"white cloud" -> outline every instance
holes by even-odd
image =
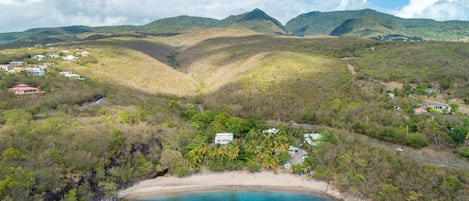
[[[469,0],[410,0],[409,4],[401,9],[395,12],[396,15],[405,18],[429,18],[437,20],[469,20]]]
[[[2,9],[0,13],[0,32],[13,31],[20,31],[31,28],[40,27],[51,27],[77,25],[99,26],[108,25],[119,25],[124,24],[141,25],[157,19],[182,15],[188,15],[221,19],[230,15],[234,15],[260,8],[273,17],[284,23],[300,14],[313,11],[326,11],[371,8],[384,11],[366,0],[291,0],[287,1],[273,0],[260,0],[244,1],[222,0],[99,0],[0,0],[0,5]],[[437,19],[468,19],[467,14],[462,11],[469,9],[463,2],[468,0],[411,0],[410,4],[401,10],[393,12],[405,17],[427,17]]]
[[[0,5],[18,5],[23,6],[39,2],[43,1],[41,0],[0,0]]]

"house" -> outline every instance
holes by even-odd
[[[425,109],[421,107],[422,108],[414,108],[413,110],[415,115],[416,114],[417,115],[426,113],[429,112]]]
[[[311,146],[316,146],[320,144],[320,140],[322,136],[320,133],[307,133],[309,134],[304,134],[304,142]]]
[[[451,106],[450,106],[447,104],[422,104],[422,108],[430,108],[436,110],[440,112],[445,112],[443,111],[451,112]]]
[[[395,94],[393,93],[388,93],[388,97],[392,99],[396,98],[395,97]]]
[[[28,73],[29,74],[35,76],[43,76],[45,75],[45,71],[41,68],[26,68],[26,70]]]
[[[0,69],[3,69],[8,72],[9,71],[13,69],[14,67],[9,64],[1,64],[0,67]]]
[[[63,60],[68,61],[73,61],[77,59],[78,58],[72,55],[69,55],[63,58],[65,59]]]
[[[428,88],[423,91],[428,95],[433,94],[437,94],[441,92],[441,90],[439,89],[432,88]]]
[[[18,67],[23,65],[23,62],[19,61],[12,61],[14,62],[9,62],[9,66],[10,64],[13,68]]]
[[[60,58],[60,57],[59,53],[51,52],[53,53],[48,53],[48,56],[51,58],[56,58],[54,59]]]
[[[219,144],[224,145],[230,143],[232,140],[233,142],[233,133],[217,133],[215,137],[215,144]]]
[[[82,57],[88,56],[90,53],[87,51],[83,51],[78,54]]]
[[[36,55],[31,58],[33,59],[37,59],[38,61],[42,61],[40,60],[44,59],[45,56],[43,55]]]
[[[275,128],[268,128],[270,129],[266,129],[262,131],[264,134],[270,134],[268,135],[277,134],[279,130],[280,129]]]
[[[29,95],[40,94],[44,94],[46,93],[39,88],[41,87],[32,87],[28,85],[24,84],[20,84],[14,87],[9,89],[9,90],[17,95]]]
[[[75,79],[80,80],[84,80],[86,79],[81,76],[81,75],[73,73],[74,72],[65,71],[64,72],[60,72],[60,74],[65,76],[66,77]]]

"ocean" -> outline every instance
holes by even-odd
[[[268,191],[249,191],[244,190],[240,191],[227,191],[205,192],[198,192],[183,194],[160,197],[149,197],[141,199],[138,199],[138,201],[332,201],[332,200],[311,195],[306,194],[302,194],[290,192]]]

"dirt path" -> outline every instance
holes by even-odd
[[[356,72],[354,68],[354,66],[349,63],[347,65],[348,69],[353,76],[354,74],[355,76]]]

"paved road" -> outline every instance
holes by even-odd
[[[387,150],[391,152],[396,152],[401,155],[410,158],[442,166],[446,166],[458,168],[469,168],[469,162],[466,160],[449,160],[442,158],[434,157],[426,155],[413,151],[407,150],[409,149],[404,148],[404,151],[397,151],[396,148],[401,146],[383,141],[363,135],[354,133],[349,133],[355,138],[361,142],[369,145]],[[287,127],[297,129],[302,128],[306,130],[310,130],[314,127],[309,124],[300,124],[294,123]]]

